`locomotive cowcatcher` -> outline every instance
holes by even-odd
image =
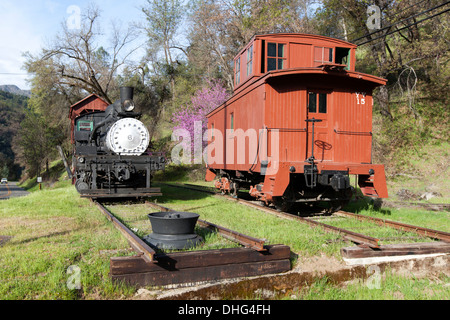
[[[161,195],[160,188],[151,187],[151,180],[152,172],[165,169],[165,157],[159,153],[151,153],[148,148],[150,140],[149,133],[145,125],[139,119],[142,113],[136,112],[133,100],[133,87],[120,87],[120,99],[109,105],[94,93],[70,107],[71,129],[71,138],[74,149],[72,159],[74,183],[77,190],[82,197],[97,198],[132,197],[145,197]]]
[[[385,79],[355,71],[355,57],[356,45],[340,40],[317,35],[299,34],[256,34],[234,59],[234,92],[232,97],[207,115],[208,122],[207,181],[212,181],[217,176],[215,186],[221,190],[235,195],[240,188],[247,188],[252,196],[282,210],[287,210],[295,203],[329,202],[332,210],[336,210],[349,201],[353,193],[350,176],[356,174],[358,185],[365,196],[384,198],[388,197],[384,166],[372,163],[372,93],[375,88],[387,84]]]

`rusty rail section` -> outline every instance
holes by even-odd
[[[129,229],[104,207],[100,202],[94,201],[94,202],[100,210],[116,227],[126,238],[133,249],[147,262],[155,262],[155,256],[156,252],[146,243],[136,235]]]
[[[246,247],[253,249],[257,251],[264,251],[266,250],[264,246],[265,241],[261,239],[256,238],[243,234],[221,226],[208,222],[204,220],[198,219],[198,224],[202,226],[217,232],[223,236],[228,239],[239,243]]]
[[[414,232],[420,235],[427,237],[444,241],[450,242],[450,233],[442,231],[411,225],[390,220],[377,218],[363,215],[356,214],[344,211],[339,211],[334,214],[342,216],[351,217],[357,219],[361,221],[368,221],[373,222],[381,226],[386,226],[394,228],[400,230],[410,232]]]
[[[142,286],[153,285],[163,286],[168,285],[225,279],[230,278],[256,276],[290,271],[290,247],[281,244],[269,245],[264,245],[264,241],[237,232],[202,220],[199,221],[201,225],[213,229],[228,238],[244,245],[245,247],[222,249],[193,251],[169,253],[157,253],[123,224],[99,202],[94,202],[103,214],[123,233],[134,250],[138,252],[138,256],[114,257],[110,258],[110,276],[113,281]],[[171,209],[151,202],[146,202],[149,206],[164,211],[172,211]]]
[[[298,221],[304,223],[308,224],[314,227],[319,227],[323,228],[326,232],[332,232],[341,234],[347,239],[356,243],[363,244],[368,246],[372,248],[379,248],[379,239],[362,234],[329,225],[319,222],[307,219],[287,213],[278,211],[267,207],[264,207],[246,200],[241,199],[232,197],[227,195],[221,195],[221,197],[224,197],[229,200],[237,202],[264,212],[284,218]],[[204,188],[196,188],[195,186],[191,185],[186,186],[182,185],[166,184],[170,186],[182,188],[193,190],[201,192],[205,192],[213,194],[219,194],[215,192],[208,190],[204,190]]]
[[[379,248],[379,239],[344,229],[329,225],[316,221],[297,216],[287,213],[278,211],[274,209],[269,208],[258,205],[245,200],[233,198],[229,196],[224,196],[228,199],[251,207],[280,217],[298,221],[304,223],[309,224],[310,226],[323,228],[327,232],[332,232],[341,234],[347,239],[357,243],[366,245],[372,248]]]
[[[367,236],[347,230],[312,220],[277,211],[276,210],[261,206],[242,199],[238,199],[225,195],[224,197],[230,200],[235,201],[269,213],[288,218],[295,219],[314,226],[319,226],[328,231],[334,231],[343,234],[345,238],[357,243],[365,244],[373,248],[379,248],[379,239]],[[416,233],[420,235],[434,239],[450,242],[450,233],[446,232],[422,227],[398,222],[390,220],[377,218],[363,215],[356,214],[344,211],[339,211],[334,214],[341,216],[355,218],[360,220],[373,222],[381,226],[387,226],[399,230]],[[189,185],[185,188],[202,192],[206,192],[214,194],[215,192],[198,188],[193,185]],[[169,185],[172,186],[180,187],[184,188],[184,186],[174,185]]]

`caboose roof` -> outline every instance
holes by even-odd
[[[358,46],[346,41],[334,38],[318,35],[299,33],[268,33],[266,34],[254,34],[250,40],[239,52],[236,57],[242,54],[249,44],[253,42],[256,39],[268,40],[279,39],[293,40],[298,41],[302,40],[308,43],[312,44],[318,41],[324,41],[332,43],[344,47],[352,48],[356,48]]]

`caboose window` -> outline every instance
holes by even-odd
[[[341,48],[337,47],[336,49],[335,58],[335,62],[338,64],[343,64],[347,66],[345,69],[348,70],[350,66],[349,67],[350,61],[350,49],[348,48]]]
[[[286,58],[285,55],[285,44],[275,43],[268,43],[267,46],[267,71],[284,69],[285,67],[285,62]]]
[[[319,98],[319,102],[318,100],[319,108],[319,113],[326,113],[327,111],[327,101],[326,97],[327,97],[325,93],[320,93],[318,94]]]
[[[248,50],[247,53],[247,75],[248,77],[251,73],[252,75],[253,54],[253,45],[251,45]]]
[[[311,113],[316,113],[317,107],[317,94],[312,92],[309,93],[308,102],[308,111]]]
[[[231,113],[230,116],[230,125],[231,133],[235,132],[234,131],[234,113]]]
[[[311,113],[327,113],[327,94],[323,93],[309,92],[308,95],[308,112]]]
[[[238,85],[240,82],[240,57],[236,60],[235,73],[235,85]]]
[[[314,47],[314,62],[321,64],[325,63],[329,63],[333,61],[333,50],[332,48],[320,47]]]

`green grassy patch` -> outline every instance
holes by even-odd
[[[0,235],[13,237],[0,247],[0,299],[111,299],[132,298],[137,288],[113,284],[108,274],[110,256],[133,255],[126,240],[90,201],[81,198],[69,181],[64,179],[64,172],[60,172],[60,180],[40,190],[36,190],[26,197],[14,198],[0,202]],[[354,245],[347,241],[342,241],[340,235],[325,232],[320,228],[313,228],[300,222],[283,219],[231,201],[205,193],[162,185],[163,196],[151,200],[176,210],[200,213],[200,218],[254,237],[266,239],[266,243],[275,244],[280,243],[288,245],[300,258],[291,260],[294,265],[312,257],[325,255],[340,260],[340,248]],[[318,280],[310,289],[302,289],[289,298],[312,299],[353,299],[377,297],[383,299],[416,297],[415,292],[419,292],[429,284],[430,289],[418,297],[425,300],[430,296],[438,298],[448,293],[448,285],[440,289],[438,283],[448,283],[447,277],[431,280],[421,279],[418,283],[415,279],[399,278],[393,275],[382,282],[383,288],[389,288],[391,282],[398,285],[400,294],[388,295],[375,291],[365,292],[365,284],[349,283],[342,292],[342,287]],[[432,212],[424,210],[387,209],[377,210],[369,203],[353,203],[347,209],[359,213],[441,230],[449,231],[450,214],[446,212]],[[143,204],[122,203],[107,205],[115,215],[142,237],[151,232],[151,226],[146,214],[156,211]],[[385,237],[405,236],[369,223],[364,223],[350,219],[330,219],[330,223],[360,232],[371,232],[379,237],[379,232],[386,232]],[[196,231],[205,238],[205,243],[193,250],[213,249],[236,246],[236,244],[198,227]],[[70,289],[68,285],[75,275],[70,273],[71,266],[75,266],[79,272],[81,289]]]
[[[450,277],[443,274],[432,279],[424,278],[410,278],[394,274],[390,271],[379,275],[374,274],[365,281],[359,279],[340,284],[333,284],[325,277],[317,279],[311,286],[306,286],[298,290],[291,292],[283,298],[288,299],[311,300],[448,300],[450,293]]]
[[[130,288],[113,285],[109,277],[109,258],[121,250],[125,250],[129,247],[126,241],[108,220],[87,199],[81,199],[73,187],[61,187],[54,189],[36,191],[27,196],[5,200],[0,203],[0,235],[12,236],[11,240],[0,246],[0,299],[75,299],[79,298],[90,299],[118,298],[124,294],[130,294]],[[73,284],[75,274],[68,273],[69,266],[76,266],[79,271],[81,289],[69,289],[68,282]]]

